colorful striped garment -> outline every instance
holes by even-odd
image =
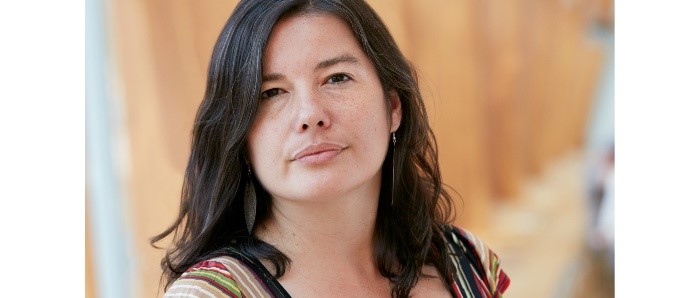
[[[231,251],[229,256],[224,256],[210,259],[194,265],[179,277],[168,289],[163,297],[207,297],[211,298],[230,297],[240,298],[245,297],[291,297],[258,260],[237,251]],[[456,269],[450,289],[453,297],[462,298],[499,298],[509,285],[510,281],[509,277],[502,271],[498,257],[479,239],[469,232],[456,227],[449,227],[445,232],[452,264]]]

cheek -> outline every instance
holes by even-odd
[[[391,120],[391,116],[385,102],[385,99],[380,95],[373,95],[366,100],[360,103],[349,113],[353,113],[349,118],[351,121],[356,122],[358,127],[362,127],[365,133],[372,133],[372,135],[381,134],[385,133],[390,128]]]
[[[274,118],[276,117],[267,104],[261,102],[258,107],[257,113],[251,126],[249,133],[249,138],[251,139],[255,138],[259,139],[266,129],[266,125],[275,120]]]
[[[249,133],[247,145],[248,151],[248,158],[258,178],[271,177],[278,174],[280,170],[279,166],[281,162],[285,162],[283,154],[284,143],[287,138],[287,133],[282,129],[286,126],[282,122],[287,120],[262,110],[258,117],[253,124]]]
[[[256,119],[249,133],[248,140],[248,156],[249,160],[256,169],[263,165],[260,163],[268,159],[264,158],[270,154],[270,150],[273,144],[269,144],[275,139],[268,137],[272,134],[270,126],[264,123],[269,123],[263,119]]]

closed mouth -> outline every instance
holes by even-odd
[[[294,154],[292,161],[296,161],[302,159],[308,159],[314,157],[322,157],[327,156],[331,157],[346,148],[337,144],[327,143],[320,143],[318,144],[314,144],[307,146],[303,149]]]

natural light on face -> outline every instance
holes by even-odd
[[[281,19],[275,26],[268,41],[263,60],[263,80],[259,110],[248,138],[251,165],[256,177],[276,201],[318,201],[339,199],[356,196],[362,192],[378,193],[380,185],[381,167],[387,152],[390,133],[398,128],[401,115],[399,98],[390,95],[390,108],[386,103],[387,99],[375,69],[345,22],[338,18],[327,14],[303,14]],[[392,109],[388,119],[387,108]]]

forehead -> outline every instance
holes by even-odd
[[[362,62],[367,63],[369,61],[351,29],[344,20],[334,15],[323,13],[304,13],[285,17],[279,20],[271,32],[263,57],[263,71],[271,71],[286,65],[296,65],[308,63],[315,63],[342,55],[352,55]]]

